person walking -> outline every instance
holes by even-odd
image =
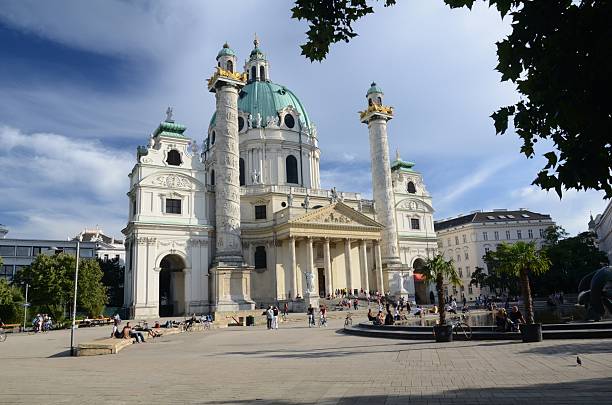
[[[272,309],[273,313],[272,324],[272,329],[274,329],[278,330],[279,310],[277,306],[274,306]]]
[[[308,324],[309,328],[315,326],[314,311],[314,309],[310,303],[308,309],[307,307]]]
[[[265,312],[267,323],[267,328],[269,331],[272,327],[273,311],[271,306],[268,306],[267,310]]]

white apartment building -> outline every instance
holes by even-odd
[[[464,296],[469,300],[474,300],[481,292],[479,287],[470,285],[472,274],[477,267],[488,269],[482,257],[490,250],[495,250],[497,246],[503,242],[514,243],[520,240],[528,242],[535,241],[537,246],[541,247],[547,228],[555,225],[550,215],[533,212],[523,208],[517,210],[497,209],[490,211],[475,211],[471,213],[435,222],[435,228],[438,238],[438,248],[447,260],[452,258],[463,283],[458,287],[445,287],[446,295],[452,295],[460,299]]]
[[[123,246],[123,241],[104,235],[102,229],[86,230],[82,231],[74,238],[63,240],[35,239],[28,239],[6,238],[5,236],[8,231],[6,227],[0,225],[0,229],[7,232],[0,232],[0,253],[3,263],[0,267],[0,277],[12,281],[16,273],[32,263],[38,255],[50,249],[60,250],[67,254],[76,255],[77,239],[80,237],[79,256],[84,259],[98,257],[103,260],[119,259],[123,266],[125,258],[125,250]]]
[[[589,224],[589,230],[590,230],[596,233],[598,242],[599,249],[606,254],[612,264],[612,199],[602,213],[597,215],[593,220],[592,215]]]

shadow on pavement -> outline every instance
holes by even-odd
[[[197,403],[204,404],[269,404],[286,405],[300,403],[335,404],[394,405],[405,404],[415,405],[436,404],[489,404],[504,405],[515,404],[528,401],[537,401],[538,405],[549,404],[579,404],[608,403],[612,393],[612,378],[602,378],[584,380],[567,383],[534,384],[529,386],[509,387],[499,386],[483,388],[445,390],[442,394],[421,394],[361,395],[337,397],[322,397],[310,402],[306,401],[283,399],[269,399],[256,398],[247,400],[207,401]]]
[[[581,343],[575,342],[577,343],[571,343],[552,346],[540,346],[532,347],[520,353],[529,354],[561,355],[581,354],[611,353],[612,353],[612,346],[610,346],[609,342],[587,342]]]

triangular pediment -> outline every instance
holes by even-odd
[[[288,223],[297,224],[309,224],[326,225],[363,226],[383,229],[383,225],[345,204],[341,202],[337,202],[327,206],[317,209],[292,219]]]

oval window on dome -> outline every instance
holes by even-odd
[[[244,127],[244,118],[242,117],[238,117],[238,127],[239,131],[243,131],[242,130]]]
[[[290,114],[286,114],[288,115],[285,115],[284,120],[285,126],[289,128],[293,128],[295,125],[295,121],[294,117]]]
[[[212,131],[211,144],[213,144],[213,146],[216,140],[216,135],[215,131]]]

